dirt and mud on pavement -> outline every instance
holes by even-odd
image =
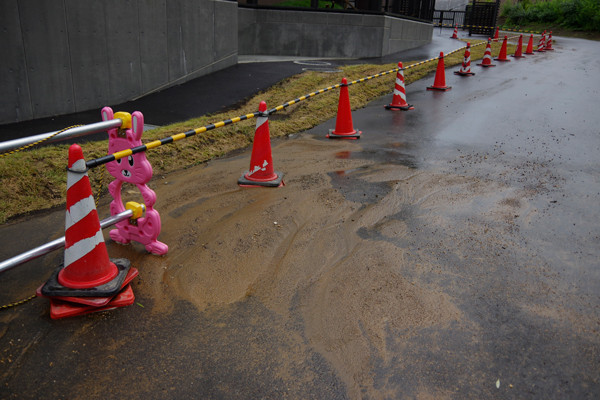
[[[272,142],[275,168],[285,172],[286,187],[275,189],[240,189],[235,182],[249,162],[249,151],[154,179],[150,185],[156,192],[163,225],[160,239],[171,246],[166,257],[147,255],[140,245],[120,246],[107,239],[109,255],[130,259],[140,272],[133,285],[137,303],[127,308],[58,321],[48,318],[48,300],[38,299],[0,313],[0,398],[163,398],[316,399],[593,398],[600,396],[600,245],[600,162],[600,117],[597,112],[600,46],[595,42],[556,38],[555,52],[507,63],[465,79],[446,73],[452,90],[441,94],[424,91],[433,76],[407,87],[407,96],[415,111],[391,112],[382,107],[391,100],[386,97],[353,114],[355,128],[365,131],[358,141],[327,140],[323,137],[334,120],[303,134]],[[0,228],[4,243],[2,258],[62,234],[64,213],[59,210]],[[62,260],[58,253],[4,273],[0,282],[3,303],[30,295]],[[106,197],[101,203],[100,214],[108,210]]]

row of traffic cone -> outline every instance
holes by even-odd
[[[547,43],[545,38],[546,30],[544,30],[541,36],[537,51],[542,52],[549,50],[553,51],[552,44],[552,31],[550,31]],[[528,48],[528,54],[533,54],[533,34],[531,34],[529,43]],[[499,27],[496,27],[495,32],[493,36],[493,42],[499,42]],[[456,24],[452,35],[450,38],[456,39],[460,39],[458,36],[458,26]],[[522,39],[520,39],[520,43],[522,46]],[[523,37],[521,33],[521,38]]]
[[[269,187],[279,187],[284,185],[282,173],[274,171],[271,151],[267,107],[265,102],[261,102],[259,108],[259,115],[257,122],[249,170],[244,173],[238,181],[239,186],[248,187],[264,186]],[[359,139],[362,133],[353,127],[347,79],[343,78],[340,87],[340,94],[335,129],[330,130],[326,137],[332,139]],[[413,106],[407,103],[405,86],[403,65],[399,61],[392,102],[384,107],[391,110],[414,110]],[[445,77],[444,54],[440,51],[434,84],[426,88],[430,90],[445,91],[452,88],[446,85]],[[470,69],[470,43],[467,44],[461,69],[454,74],[465,76],[476,75]],[[478,64],[483,67],[493,67],[491,52],[491,39],[489,37],[482,63]],[[505,36],[499,55],[495,60],[500,61],[511,61],[507,57],[507,36]],[[522,57],[522,34],[519,39],[519,43],[513,57]],[[532,47],[533,35],[531,35],[526,54],[532,54]],[[458,38],[456,25],[452,38]],[[549,42],[550,48],[546,45],[546,50],[551,50],[551,32]],[[543,34],[541,43],[545,42]],[[499,37],[496,30],[495,38]]]
[[[282,173],[274,171],[270,141],[270,137],[267,107],[266,103],[262,101],[259,106],[259,114],[257,121],[251,157],[249,170],[244,172],[238,180],[238,185],[244,187],[280,187],[285,185]],[[330,130],[326,137],[332,139],[359,139],[363,132],[354,128],[352,119],[348,88],[349,85],[346,78],[343,78],[340,85],[340,92],[335,129]],[[398,105],[400,107],[412,107],[405,103]],[[402,88],[397,90],[404,92],[403,79],[402,77]],[[390,105],[391,108],[397,105]]]
[[[65,251],[64,262],[36,292],[38,296],[50,298],[50,315],[53,319],[85,314],[133,304],[135,298],[130,283],[138,274],[138,270],[131,267],[128,259],[109,259],[92,193],[84,157],[80,145],[74,144],[69,149],[69,158],[67,178],[67,206],[65,228]],[[249,170],[237,181],[240,186],[251,186],[279,187],[284,185],[282,173],[274,170],[271,151],[267,106],[264,101],[260,103]],[[340,94],[335,129],[329,131],[328,138],[347,139],[359,139],[362,132],[353,127],[347,79],[343,78],[340,87]],[[413,106],[407,103],[406,96],[403,65],[399,62],[392,102],[384,107],[393,110],[413,110]],[[445,80],[444,53],[440,52],[434,84],[426,89],[446,91],[450,89]],[[460,70],[454,73],[463,76],[475,75],[470,68],[470,43],[467,43],[463,62]],[[489,39],[481,66],[487,67],[494,66],[491,61],[491,39]],[[537,52],[552,50],[551,31],[546,44],[544,31]],[[497,61],[510,61],[506,56],[506,35]],[[513,57],[522,57],[522,34]],[[532,34],[525,54],[533,54]]]

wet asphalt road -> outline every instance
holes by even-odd
[[[181,300],[169,314],[144,313],[158,300],[136,291],[141,308],[131,307],[109,313],[57,322],[49,321],[47,301],[37,300],[1,313],[0,344],[2,372],[0,398],[107,398],[119,396],[139,398],[551,398],[598,398],[600,394],[600,157],[600,116],[597,111],[600,88],[600,43],[556,37],[555,52],[536,55],[485,70],[474,66],[475,77],[463,78],[447,73],[448,93],[427,92],[432,76],[407,87],[407,98],[416,110],[404,113],[383,110],[391,96],[377,100],[364,109],[353,112],[354,126],[364,131],[359,150],[341,155],[387,167],[395,165],[414,169],[416,179],[405,184],[417,192],[418,178],[432,173],[439,177],[438,187],[420,188],[425,194],[417,201],[404,203],[390,218],[404,221],[411,234],[407,237],[395,237],[378,225],[355,233],[364,240],[387,241],[408,251],[401,274],[409,279],[437,289],[454,299],[465,318],[459,323],[421,329],[414,335],[390,330],[385,340],[390,359],[371,353],[373,392],[353,392],[322,353],[316,350],[305,333],[301,316],[293,306],[289,320],[270,310],[255,298],[202,312]],[[61,234],[64,214],[62,209],[25,222],[0,227],[3,244],[0,259]],[[51,255],[4,274],[0,283],[2,303],[30,294],[61,258]],[[375,204],[391,190],[386,178],[380,182],[361,179],[360,171],[330,171],[331,183],[349,200]],[[442,190],[471,199],[456,204],[426,203]],[[287,357],[296,361],[287,380],[276,373]],[[335,122],[330,121],[306,133],[320,138]],[[433,265],[429,272],[418,266]],[[469,184],[451,184],[454,179]],[[291,181],[284,190],[294,190]]]
[[[423,332],[411,345],[427,368],[405,374],[402,382],[408,387],[427,373],[432,384],[463,386],[457,381],[450,383],[446,377],[463,368],[476,376],[483,370],[491,388],[497,376],[503,386],[520,387],[519,391],[485,390],[472,381],[451,398],[596,398],[600,393],[600,172],[600,116],[598,112],[600,85],[600,43],[561,38],[554,53],[539,54],[484,70],[475,66],[476,76],[465,78],[446,73],[446,83],[453,88],[446,92],[426,92],[425,87],[433,84],[433,77],[409,85],[406,98],[417,110],[389,117],[382,107],[389,99],[381,99],[366,109],[353,113],[354,126],[369,132],[376,126],[378,139],[362,141],[363,150],[350,156],[440,172],[502,184],[498,191],[474,198],[467,209],[437,206],[436,211],[450,219],[451,227],[423,225],[424,211],[417,205],[402,210],[400,214],[409,225],[414,238],[398,242],[376,230],[357,232],[367,238],[392,241],[414,251],[410,261],[417,265],[427,259],[416,250],[426,248],[432,257],[443,262],[446,273],[439,277],[433,273],[422,275],[403,268],[403,274],[438,284],[461,301],[460,308],[468,313],[481,331],[468,333],[460,329],[450,329],[442,334],[448,356],[440,356],[439,349],[433,352],[427,348],[440,340],[440,331]],[[492,213],[494,203],[507,205],[504,218],[511,239],[488,236],[484,215]],[[345,182],[334,177],[333,182],[345,190],[347,195],[360,194],[355,181]],[[554,312],[541,312],[534,317],[525,309],[561,308],[558,324]],[[456,233],[462,229],[471,230],[470,245],[464,250],[464,237]],[[493,357],[472,357],[477,352],[487,353]],[[539,271],[527,270],[533,263],[541,267]],[[388,190],[379,188],[380,198]],[[416,392],[407,389],[408,399]],[[377,186],[371,186],[371,193],[377,193]]]

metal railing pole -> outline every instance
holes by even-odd
[[[122,125],[122,120],[117,118],[112,120],[95,123],[69,129],[45,141],[45,143],[50,143],[91,134],[100,132],[119,127]],[[44,139],[54,134],[59,131],[54,131],[33,136],[2,142],[0,142],[0,154]]]
[[[50,242],[28,251],[19,255],[6,260],[0,263],[0,273],[17,266],[37,258],[65,246],[65,237],[64,236]],[[113,225],[125,219],[130,218],[133,214],[132,210],[129,209],[103,220],[99,222],[102,229]]]

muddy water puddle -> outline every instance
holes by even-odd
[[[253,299],[286,320],[299,322],[304,345],[314,349],[329,363],[345,385],[350,396],[355,398],[364,392],[375,397],[380,396],[373,386],[371,357],[375,354],[389,360],[395,356],[387,353],[386,342],[395,331],[409,335],[425,327],[446,326],[461,319],[461,313],[447,295],[404,278],[402,272],[407,249],[377,236],[364,236],[360,232],[375,232],[400,240],[409,234],[403,216],[403,202],[408,200],[402,193],[402,182],[415,174],[414,169],[399,165],[374,164],[375,157],[364,157],[359,143],[334,143],[304,137],[278,144],[272,152],[285,156],[286,187],[275,190],[249,189],[231,189],[232,183],[248,161],[244,157],[214,162],[203,168],[171,177],[164,189],[157,188],[163,212],[170,217],[163,219],[163,241],[173,244],[171,252],[164,260],[154,261],[164,283],[147,289],[158,291],[151,297],[158,298],[167,290],[171,299],[183,299],[195,305],[200,313]],[[173,310],[166,299],[153,307],[160,311]],[[392,180],[378,178],[383,174],[394,175]],[[180,204],[184,198],[199,199]],[[359,156],[339,157],[339,153]]]

